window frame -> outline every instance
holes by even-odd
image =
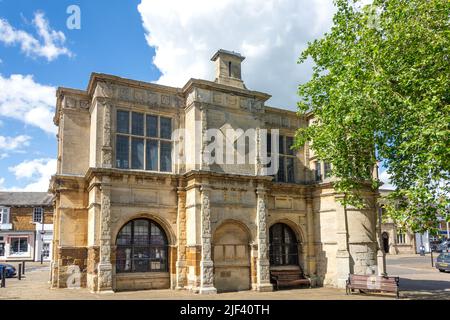
[[[130,249],[130,263],[129,270],[122,269],[119,265],[124,259],[117,259],[118,254],[116,254],[116,273],[121,273],[125,274],[132,273],[146,273],[165,272],[169,272],[169,249],[170,247],[167,234],[162,226],[155,221],[147,218],[138,218],[129,221],[122,226],[116,237],[116,252],[118,253],[122,250]],[[160,268],[156,270],[152,270],[152,258],[149,253],[147,271],[137,271],[133,270],[135,261],[143,258],[136,259],[134,255],[135,249],[144,249],[150,252],[154,249],[160,249],[164,248],[164,256],[160,257],[158,262],[165,261],[164,268]],[[144,245],[135,243],[135,221],[147,221],[148,225],[147,236],[148,234],[148,242]],[[130,226],[130,239],[128,244],[119,244],[118,242],[122,231],[126,226]],[[163,244],[156,244],[152,243],[152,227],[156,227],[159,231],[163,238]]]
[[[43,223],[44,221],[44,209],[41,207],[35,207],[33,208],[32,221],[34,223]],[[36,218],[36,214],[39,209],[40,211],[40,220],[37,220]]]
[[[296,183],[296,171],[295,166],[296,168],[296,163],[295,159],[297,158],[295,150],[288,151],[287,141],[290,137],[292,140],[292,146],[294,142],[294,137],[287,135],[279,135],[278,154],[278,159],[279,167],[277,172],[274,176],[275,182],[284,183]],[[271,157],[273,147],[271,143],[271,135],[272,134],[268,133],[266,138],[268,142],[267,143],[267,153],[268,157]],[[288,174],[288,158],[292,163],[292,175],[291,180]],[[283,179],[280,179],[280,170],[282,170],[283,175]]]
[[[396,244],[402,245],[407,244],[406,239],[406,233],[402,232],[397,232],[396,235]]]
[[[9,256],[22,256],[28,253],[29,253],[29,246],[30,244],[28,240],[30,239],[26,236],[11,236],[9,239],[9,244],[10,242],[9,249]],[[18,248],[19,250],[15,252],[11,251],[14,249],[13,245],[13,241],[16,239],[18,239]],[[26,242],[26,251],[21,251],[21,242],[24,241]]]
[[[10,222],[10,208],[8,207],[0,207],[0,224],[9,224]]]
[[[114,167],[118,169],[168,173],[173,173],[174,168],[173,149],[174,144],[173,141],[173,137],[169,138],[163,138],[162,135],[161,119],[168,119],[170,124],[171,133],[173,132],[174,124],[173,117],[152,113],[135,111],[122,108],[117,108],[115,113],[116,121],[114,136]],[[125,137],[128,141],[128,165],[126,168],[118,166],[118,158],[117,147],[118,137]],[[138,138],[143,141],[142,168],[133,168],[133,139],[135,142]],[[150,141],[157,142],[157,170],[148,169],[147,164],[147,149],[150,145]],[[162,143],[160,142],[170,143],[170,168],[166,171],[161,171],[161,147]],[[134,134],[132,124],[133,114],[138,114],[143,116],[143,136]],[[128,112],[128,133],[120,132],[118,131],[119,125],[117,116],[119,112]],[[147,117],[157,117],[157,136],[150,136],[147,126]]]
[[[299,265],[300,260],[299,249],[300,243],[293,229],[288,225],[284,223],[274,223],[269,229],[269,261],[271,266],[278,266]],[[279,226],[281,230],[280,237],[281,235],[281,242],[274,242],[274,234],[276,226]],[[286,232],[290,237],[293,241],[287,243],[285,237]],[[279,250],[278,252],[274,252],[274,247],[277,246]],[[277,258],[279,258],[279,263],[277,262]]]

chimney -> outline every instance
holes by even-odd
[[[229,51],[221,49],[215,53],[211,59],[211,61],[214,61],[216,69],[215,82],[226,85],[246,89],[241,77],[241,63],[245,58],[239,53],[233,51]]]

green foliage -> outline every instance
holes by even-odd
[[[310,43],[299,59],[300,64],[310,57],[315,63],[311,80],[299,86],[299,113],[313,112],[316,121],[309,127],[299,129],[296,136],[296,147],[302,146],[308,141],[319,158],[332,164],[332,174],[339,179],[334,188],[347,195],[343,204],[362,206],[359,194],[362,184],[369,183],[375,190],[380,183],[372,176],[371,168],[379,161],[384,161],[397,189],[389,198],[388,215],[415,232],[436,228],[438,215],[449,218],[450,194],[450,53],[450,0],[374,0],[372,5],[362,6],[358,0],[334,0],[337,8],[332,29],[321,38]]]

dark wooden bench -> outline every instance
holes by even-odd
[[[371,292],[388,292],[395,293],[397,298],[399,298],[399,277],[393,277],[370,275],[361,275],[349,274],[349,277],[346,283],[346,295],[351,294],[354,290],[358,290],[362,293]]]
[[[272,282],[275,284],[275,288],[277,291],[281,287],[291,287],[303,285],[308,285],[311,289],[311,282],[309,278],[305,277],[301,270],[278,270],[270,272]]]

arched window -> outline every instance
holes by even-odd
[[[118,273],[123,272],[168,272],[168,243],[167,238],[162,228],[156,222],[146,219],[137,219],[130,221],[124,225],[118,234],[116,242],[117,246],[116,255],[116,270]]]
[[[295,235],[291,228],[285,224],[281,223],[277,223],[272,226],[269,230],[269,250],[270,264],[275,266],[284,265],[298,265],[298,243]]]

